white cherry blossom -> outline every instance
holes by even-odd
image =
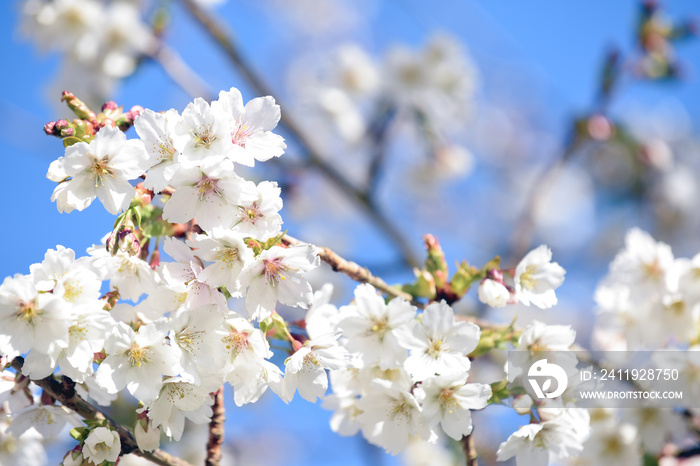
[[[97,196],[108,211],[115,215],[128,207],[134,194],[134,187],[128,182],[142,175],[148,167],[148,157],[141,141],[127,139],[123,132],[113,127],[107,126],[100,129],[91,143],[79,142],[67,147],[64,156],[51,163],[47,175],[50,180],[60,183],[54,191],[51,201],[56,201],[59,212],[70,212],[75,209],[82,210],[89,206]]]
[[[302,244],[287,248],[276,246],[262,252],[243,272],[240,279],[241,287],[247,287],[246,296],[246,308],[251,319],[261,320],[266,318],[272,314],[278,301],[286,305],[307,308],[313,300],[313,292],[309,283],[304,276],[308,271],[317,267],[320,263],[316,247],[309,245]]]
[[[184,138],[177,136],[175,129],[182,119],[179,114],[174,108],[162,113],[158,113],[146,108],[134,121],[134,127],[143,142],[144,146],[150,157],[149,162],[150,167],[144,181],[144,186],[157,192],[161,191],[168,185],[177,166],[174,160],[176,156],[181,153],[184,143]]]
[[[471,410],[477,410],[485,408],[488,400],[491,396],[491,388],[488,384],[474,383],[467,384],[467,373],[445,375],[426,379],[421,386],[425,393],[425,398],[422,405],[423,414],[428,421],[429,426],[433,427],[439,423],[446,434],[458,441],[465,435],[469,435],[472,431]]]
[[[173,223],[185,223],[196,217],[197,222],[205,231],[217,227],[230,228],[237,219],[237,206],[253,199],[252,188],[234,173],[233,164],[229,161],[209,157],[198,166],[188,167],[179,167],[172,176],[171,183],[177,189],[166,203],[163,212],[163,219]]]
[[[487,278],[482,281],[478,289],[478,297],[481,302],[487,305],[495,308],[504,307],[510,299],[510,293],[506,286],[499,282]]]
[[[456,322],[452,308],[444,300],[438,303],[433,303],[426,307],[421,317],[419,324],[412,325],[409,330],[408,326],[398,331],[399,343],[410,350],[410,354],[405,362],[405,366],[415,381],[421,381],[433,375],[445,375],[458,373],[462,374],[467,372],[470,367],[470,361],[467,355],[477,347],[481,333],[480,327],[470,322]]]
[[[159,428],[169,437],[178,442],[181,438],[184,430],[186,418],[198,424],[210,421],[212,413],[211,404],[212,400],[207,387],[194,385],[178,377],[165,380],[157,398],[148,408],[148,416],[153,427]]]
[[[253,166],[256,160],[263,162],[283,154],[286,146],[282,137],[271,132],[280,120],[280,109],[272,96],[260,97],[251,100],[244,106],[240,91],[234,87],[227,91],[221,91],[218,100],[212,103],[212,109],[226,116],[230,131],[230,137],[233,147],[227,152],[227,156],[234,162],[249,166]]]
[[[240,275],[243,269],[253,261],[253,251],[244,243],[244,237],[233,230],[216,228],[211,231],[209,236],[199,235],[193,240],[186,242],[189,246],[196,249],[196,255],[202,259],[213,263],[207,266],[198,274],[198,279],[215,288],[224,286],[233,297],[240,297],[242,293],[240,283]]]
[[[400,345],[397,330],[412,321],[416,313],[415,308],[402,298],[395,298],[387,304],[371,285],[361,284],[355,290],[355,303],[341,308],[341,315],[345,316],[338,324],[344,335],[348,339],[346,346],[350,351],[359,353],[364,368],[377,365],[382,369],[395,369],[404,362],[407,356],[405,348]]]
[[[182,114],[182,118],[176,126],[176,133],[185,141],[182,153],[176,156],[176,160],[179,164],[190,167],[200,165],[208,158],[212,157],[221,159],[232,150],[233,144],[230,133],[228,118],[218,108],[213,108],[202,98],[198,97],[186,107]]]
[[[90,432],[84,443],[82,451],[84,458],[88,461],[96,465],[106,461],[115,462],[119,457],[121,453],[121,442],[118,433],[106,427],[98,427]]]
[[[162,385],[162,375],[168,375],[175,376],[180,372],[179,355],[176,350],[163,342],[168,331],[160,325],[150,324],[141,327],[137,333],[125,324],[119,322],[108,335],[105,345],[107,356],[100,365],[95,375],[98,384],[110,393],[116,393],[126,386],[130,393],[140,400],[149,403],[157,397]]]
[[[236,231],[243,236],[249,236],[264,241],[280,233],[282,222],[279,212],[282,208],[283,202],[280,196],[281,191],[276,182],[262,181],[253,189],[248,189],[249,198],[242,201],[233,213],[234,217],[233,224]]]
[[[394,455],[405,449],[411,436],[418,436],[426,440],[430,438],[431,432],[422,414],[420,405],[414,396],[405,388],[384,380],[378,379],[372,382],[373,390],[357,402],[357,408],[362,412],[357,416],[357,420],[362,426],[362,431],[368,441],[382,447],[388,452]]]
[[[528,253],[517,265],[514,276],[515,296],[520,302],[526,305],[532,304],[543,309],[550,308],[557,303],[557,298],[554,290],[562,284],[564,280],[565,271],[557,262],[551,262],[552,256],[551,250],[547,246],[542,245]]]
[[[337,342],[340,333],[323,335],[315,339],[305,341],[303,345],[286,361],[283,388],[285,401],[290,402],[298,389],[301,397],[310,402],[316,402],[316,399],[324,396],[328,387],[328,380],[325,369],[338,370],[348,367],[350,356],[345,348],[341,347]]]

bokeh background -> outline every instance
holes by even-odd
[[[418,54],[435,35],[448,36],[459,47],[474,90],[459,104],[460,118],[431,121],[432,129],[417,125],[409,110],[397,110],[384,137],[381,166],[373,193],[378,211],[395,226],[416,258],[423,258],[422,234],[437,235],[451,263],[466,260],[479,266],[499,253],[512,266],[530,248],[546,242],[568,274],[558,293],[560,304],[549,311],[518,308],[495,311],[483,308],[472,293],[457,305],[458,310],[507,323],[517,314],[524,324],[533,319],[575,326],[580,344],[587,346],[594,317],[593,292],[629,227],[639,226],[672,245],[677,256],[691,256],[700,251],[700,147],[697,140],[700,118],[700,41],[690,38],[673,45],[678,75],[643,80],[634,74],[643,53],[636,42],[641,4],[634,0],[571,2],[544,0],[524,2],[381,0],[265,0],[258,2],[227,1],[209,9],[234,35],[241,52],[273,90],[283,109],[322,150],[325,161],[361,187],[373,156],[372,146],[342,134],[342,107],[317,99],[331,81],[339,47],[361,47],[379,72],[378,79],[390,88],[387,59],[398,45]],[[0,18],[0,47],[4,72],[0,76],[0,193],[3,199],[0,235],[0,277],[27,272],[29,265],[42,260],[44,252],[60,243],[81,253],[110,230],[114,219],[97,203],[81,213],[59,214],[50,199],[54,184],[45,178],[49,163],[63,154],[60,140],[43,135],[43,123],[69,115],[59,101],[62,86],[77,93],[84,81],[58,82],[66,58],[58,53],[40,51],[31,35],[21,32],[23,0],[3,3]],[[303,164],[303,150],[290,133],[280,130],[288,141],[287,162],[258,168],[250,176],[277,180],[283,187],[285,228],[296,237],[330,247],[393,283],[411,281],[412,272],[395,244],[357,205],[317,170]],[[269,393],[258,404],[227,410],[227,453],[239,464],[416,464],[420,456],[392,458],[358,438],[342,438],[329,431],[330,413],[297,398],[289,407]],[[239,86],[246,101],[257,94],[179,1],[162,2],[142,2],[151,19],[161,6],[167,13],[162,39],[203,81],[210,93]],[[622,75],[605,109],[606,121],[636,141],[633,148],[614,139],[592,140],[577,149],[546,186],[531,231],[518,231],[533,185],[544,183],[542,175],[566,152],[574,120],[590,121],[600,110],[599,90],[605,60],[612,50],[619,50]],[[193,97],[175,83],[156,61],[145,58],[132,75],[116,82],[106,97],[129,109],[134,104],[156,110],[183,109]],[[494,406],[475,416],[475,436],[485,460],[523,421]],[[661,3],[671,21],[683,21],[700,14],[696,1],[667,0]],[[376,94],[356,102],[361,126],[371,129],[384,101]],[[336,284],[335,302],[346,304],[355,285],[325,269],[314,277],[317,287],[327,280]],[[171,447],[176,453],[197,444],[196,438]],[[54,446],[54,454],[61,455],[66,444]]]

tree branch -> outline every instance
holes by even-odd
[[[222,385],[215,394],[214,403],[212,407],[213,413],[209,426],[209,437],[207,445],[207,454],[205,462],[205,466],[220,466],[222,455],[221,448],[224,438],[224,431],[225,411],[223,395],[224,389]]]
[[[192,466],[187,462],[158,449],[152,452],[145,452],[140,450],[131,432],[103,413],[97,408],[78,395],[74,389],[74,382],[64,376],[61,382],[50,376],[43,379],[31,381],[63,405],[71,409],[85,419],[106,420],[112,429],[118,433],[121,443],[121,454],[132,453],[161,466]],[[11,362],[11,367],[21,372],[25,358],[17,357]]]
[[[411,302],[415,305],[422,307],[422,304],[414,300],[412,295],[389,285],[380,278],[375,276],[367,269],[354,262],[345,259],[340,256],[329,248],[316,246],[320,249],[319,255],[320,259],[330,265],[334,271],[342,273],[354,280],[358,282],[370,284],[387,295],[395,297],[401,297]],[[282,239],[282,243],[288,246],[294,246],[305,243],[286,234]]]
[[[478,454],[475,445],[473,437],[473,430],[472,433],[462,438],[461,442],[465,456],[466,466],[478,466]]]
[[[346,195],[357,203],[397,249],[400,253],[405,263],[412,267],[417,266],[418,262],[410,245],[397,227],[386,218],[379,209],[375,202],[346,178],[339,170],[327,162],[327,159],[311,140],[307,137],[288,112],[282,112],[281,123],[292,135],[305,150],[311,166],[317,169]],[[245,59],[240,52],[231,36],[220,23],[193,0],[182,0],[187,9],[224,52],[230,61],[258,95],[277,95],[271,88]]]

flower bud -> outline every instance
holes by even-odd
[[[81,449],[80,444],[73,449],[67,452],[63,459],[62,466],[82,466],[84,463],[84,458]]]
[[[147,418],[138,420],[134,429],[134,436],[139,447],[143,451],[152,451],[158,448],[160,443],[160,429],[157,427],[153,427]]]
[[[513,401],[513,407],[518,414],[523,415],[528,414],[531,410],[533,403],[532,399],[529,395],[525,394],[524,395],[516,396]]]
[[[53,121],[46,123],[44,126],[44,130],[45,134],[50,135],[55,135],[54,130],[55,130],[56,122],[54,121]]]
[[[482,281],[478,290],[478,296],[481,302],[492,307],[502,307],[506,305],[510,297],[510,293],[504,285],[495,280],[489,279],[487,278]]]
[[[63,128],[60,132],[60,137],[64,138],[66,137],[70,137],[75,135],[75,129],[71,127],[65,127],[67,128]]]
[[[61,100],[66,102],[69,108],[81,119],[87,120],[91,121],[96,119],[95,113],[88,108],[86,104],[76,97],[69,91],[63,91]]]
[[[119,107],[117,103],[113,101],[107,101],[102,105],[101,110],[102,112],[111,111],[118,109]]]
[[[136,193],[135,197],[140,201],[140,205],[143,206],[150,204],[154,196],[154,192],[148,189],[144,186],[143,182],[141,182],[136,185],[135,189]]]
[[[95,464],[99,464],[105,461],[115,462],[118,459],[121,451],[121,442],[118,434],[114,431],[106,427],[96,427],[90,434],[85,441],[82,450],[83,456],[88,460]]]

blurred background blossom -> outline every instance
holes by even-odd
[[[233,0],[18,0],[5,4],[0,35],[6,72],[2,76],[0,147],[5,224],[0,233],[0,276],[23,272],[58,243],[82,252],[111,229],[112,220],[101,208],[60,216],[49,200],[52,185],[45,177],[49,163],[63,153],[60,143],[41,134],[43,124],[66,115],[59,93],[68,89],[94,107],[113,99],[126,109],[136,105],[157,110],[182,109],[195,95],[211,100],[219,90],[240,87],[246,101],[262,93],[190,14],[200,8],[230,31],[245,65],[259,74],[297,130],[281,130],[289,148],[283,160],[247,172],[248,178],[276,180],[283,189],[285,229],[300,239],[330,247],[392,283],[413,281],[412,269],[423,258],[422,234],[437,235],[451,264],[465,260],[478,265],[500,253],[506,267],[514,266],[527,251],[545,242],[568,273],[555,308],[544,310],[517,305],[492,310],[469,296],[454,307],[501,323],[538,321],[574,326],[579,344],[590,346],[594,326],[595,292],[630,228],[639,227],[672,246],[676,256],[693,257],[700,249],[698,195],[700,175],[698,128],[700,121],[700,41],[692,40],[694,2],[668,0],[658,7],[651,2],[597,0],[574,5],[550,0],[536,4],[467,1],[421,2],[410,0],[311,0],[244,2]],[[449,447],[415,443],[400,457],[389,457],[359,437],[339,438],[327,428],[331,413],[297,398],[289,407],[270,395],[259,403],[227,411],[225,464],[454,464]],[[498,445],[523,422],[502,407],[474,413],[476,443],[486,465],[494,461]],[[315,289],[333,280],[336,304],[348,302],[355,284],[325,267],[311,278]],[[193,428],[171,451],[195,462],[205,434]],[[44,453],[29,436],[16,447],[33,449],[28,464],[42,464]],[[472,378],[488,380],[496,365],[474,366]],[[621,443],[636,444],[643,434],[620,429]],[[601,442],[609,425],[600,420],[589,443]],[[63,453],[65,445],[48,445],[50,459]],[[633,447],[619,457],[637,458]],[[120,464],[143,464],[125,457]]]

